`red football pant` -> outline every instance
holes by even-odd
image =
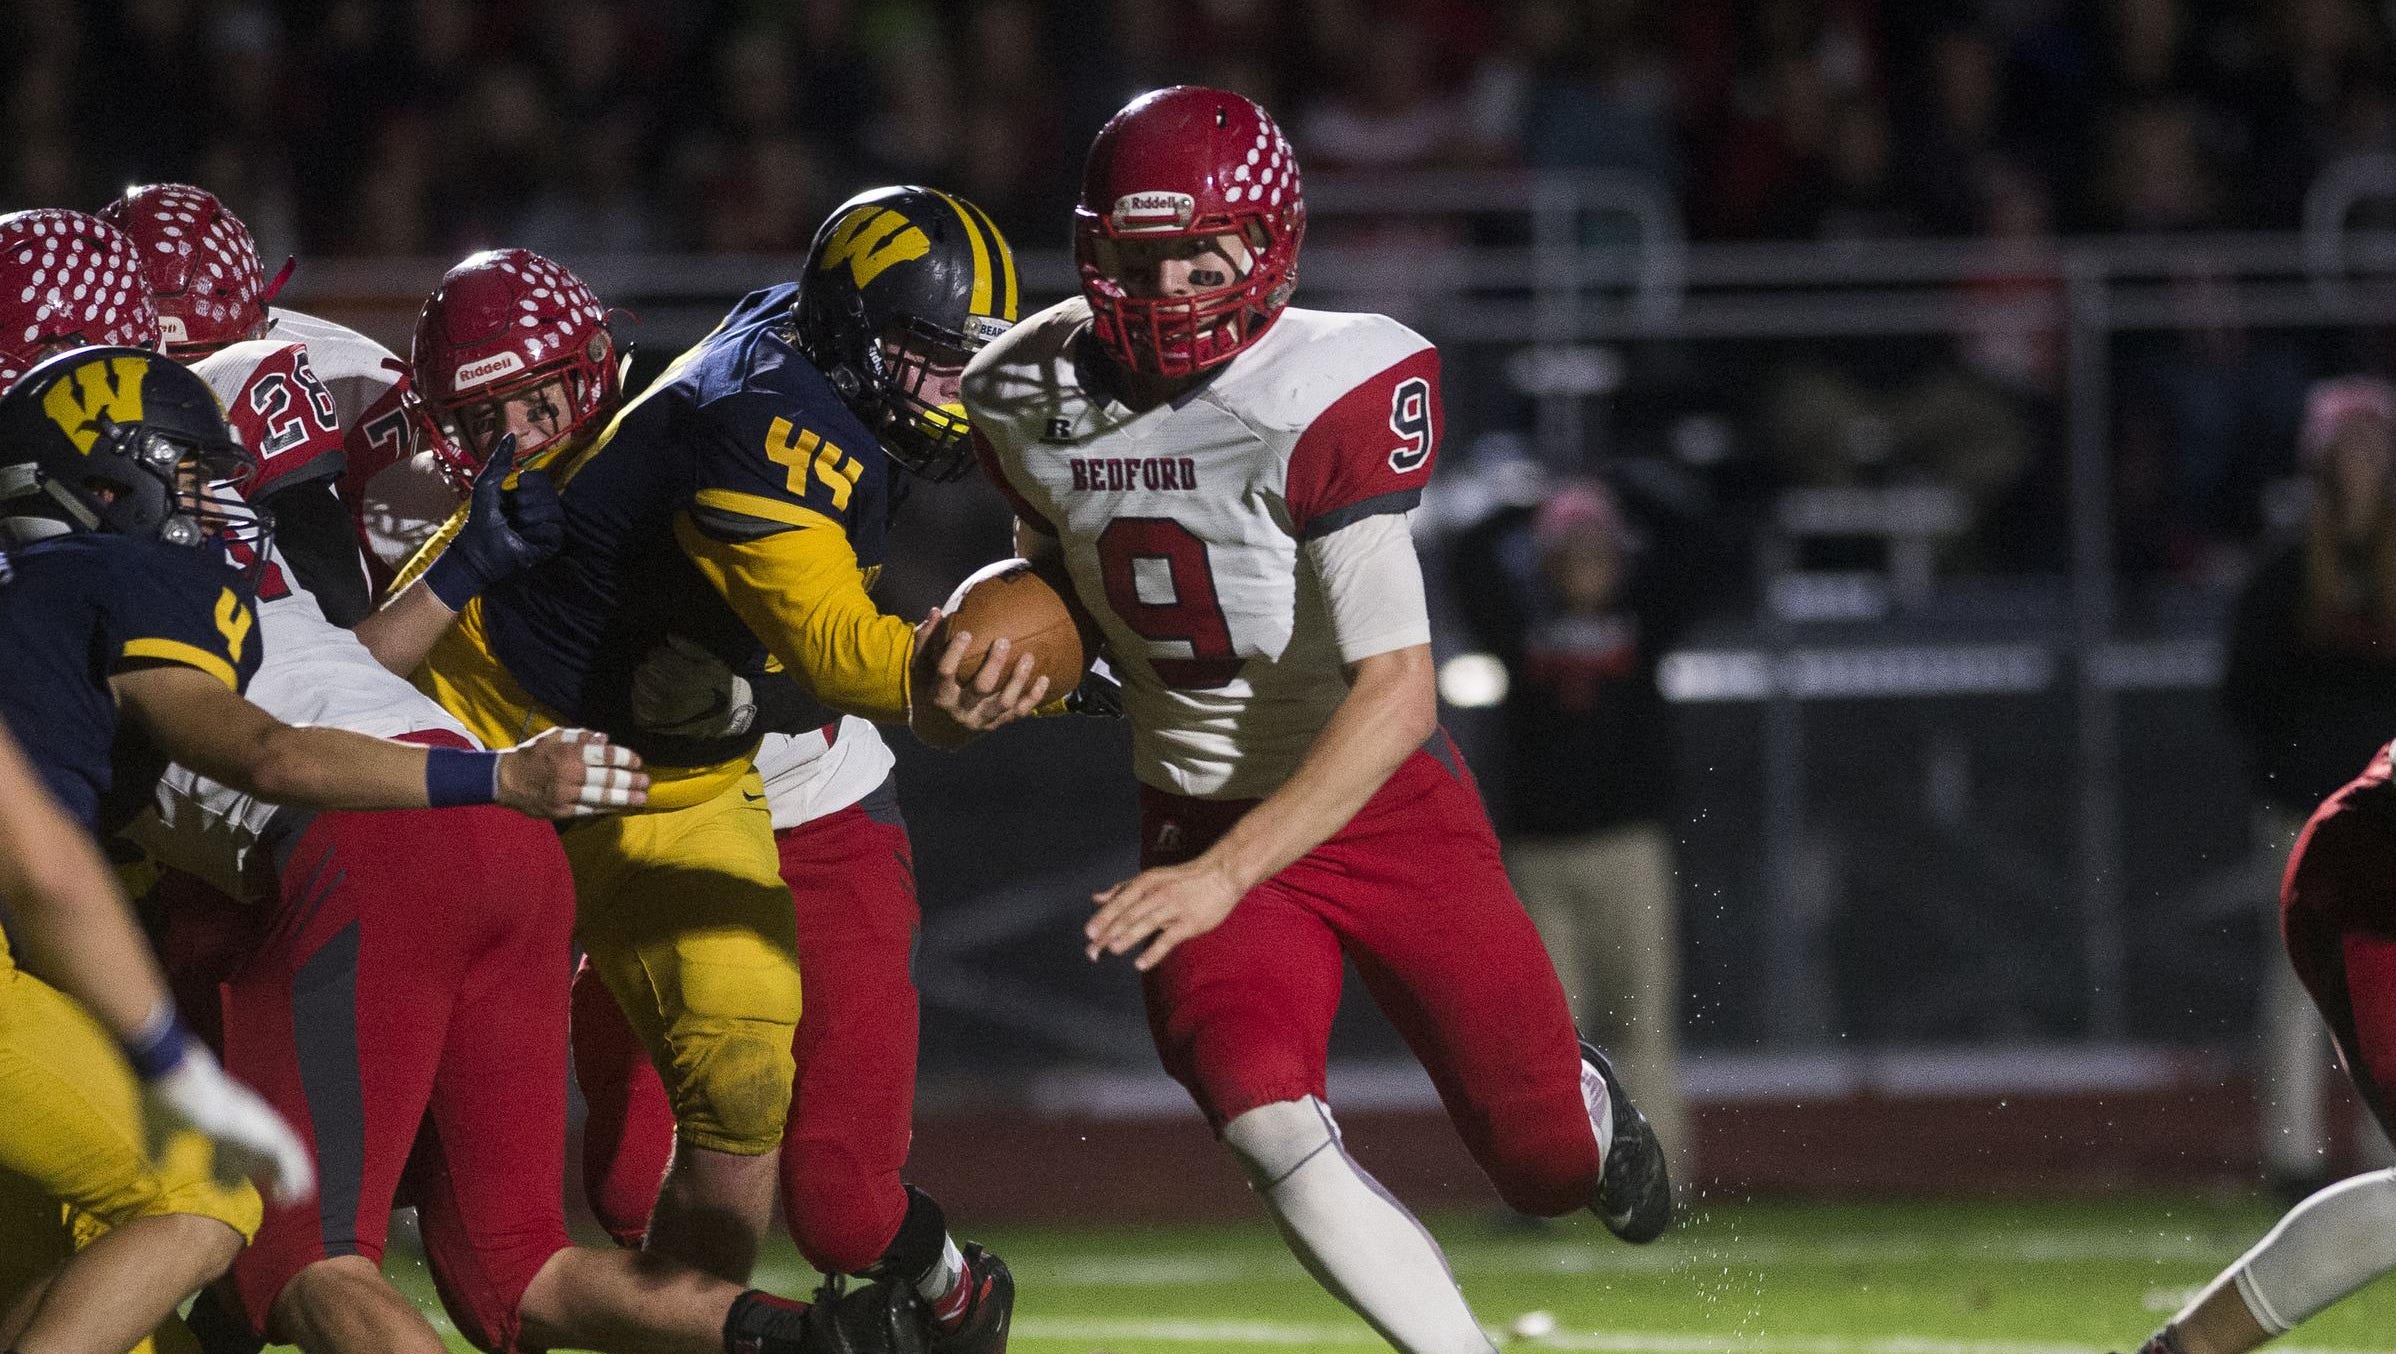
[[[1600,1171],[1600,1154],[1581,1093],[1577,1039],[1565,996],[1537,932],[1506,879],[1496,841],[1469,770],[1444,732],[1409,758],[1341,832],[1246,895],[1222,925],[1179,946],[1144,978],[1149,1024],[1164,1066],[1189,1091],[1216,1130],[1251,1108],[1325,1094],[1328,1041],[1341,990],[1343,955],[1354,962],[1369,992],[1426,1068],[1467,1147],[1510,1206],[1538,1216],[1560,1215],[1589,1205]],[[1142,787],[1143,868],[1193,858],[1227,830],[1253,802],[1196,800]]]
[[[786,1221],[802,1254],[822,1271],[857,1274],[880,1259],[897,1235],[909,1202],[900,1176],[910,1143],[918,1032],[917,994],[910,971],[918,914],[910,842],[903,824],[855,805],[777,834],[781,878],[790,886],[796,910],[804,1012],[793,1039],[796,1080],[780,1155],[780,1185]],[[586,962],[574,980],[572,1041],[575,1071],[589,1108],[584,1131],[584,1180],[591,1208],[618,1243],[633,1247],[641,1241],[672,1153],[675,1126],[662,1083],[604,985]]]
[[[2363,775],[2334,794],[2317,809],[2299,838],[2284,876],[2282,895],[2283,936],[2295,969],[2332,1032],[2349,1075],[2385,1131],[2396,1136],[2396,1002],[2396,784],[2391,783],[2390,754],[2383,747]]]
[[[269,1207],[257,1240],[236,1260],[231,1277],[247,1320],[262,1333],[275,1298],[300,1270],[328,1256],[359,1255],[379,1264],[403,1170],[443,1304],[470,1341],[487,1351],[515,1348],[521,1296],[547,1259],[568,1245],[561,1195],[566,1105],[565,1013],[573,906],[571,877],[552,828],[497,807],[317,815],[283,854],[280,909],[264,920],[271,928],[220,987],[226,1068],[272,1102],[307,1142],[319,1166],[318,1198],[293,1208]]]

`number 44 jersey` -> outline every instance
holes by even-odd
[[[1075,298],[1028,319],[978,353],[965,375],[965,395],[984,468],[1029,527],[1056,537],[1078,598],[1097,620],[1125,684],[1138,778],[1169,793],[1224,800],[1263,797],[1289,778],[1347,691],[1343,664],[1430,639],[1421,583],[1404,524],[1433,468],[1441,422],[1436,349],[1387,317],[1288,309],[1246,350],[1170,403],[1135,413],[1109,395],[1104,360],[1088,342],[1089,308]]]

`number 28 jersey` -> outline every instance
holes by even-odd
[[[1092,384],[1087,303],[1074,298],[1028,319],[978,353],[965,374],[965,396],[984,469],[1028,526],[1056,537],[1078,598],[1097,620],[1126,687],[1137,777],[1160,790],[1203,798],[1240,799],[1266,796],[1289,778],[1347,691],[1344,662],[1429,641],[1418,576],[1402,530],[1432,472],[1441,420],[1436,349],[1386,316],[1287,309],[1259,341],[1177,400],[1136,414]],[[1356,607],[1356,579],[1325,586],[1343,556],[1325,549],[1337,538],[1395,533],[1406,585]]]

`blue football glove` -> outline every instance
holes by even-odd
[[[516,440],[513,434],[504,437],[477,476],[466,522],[425,574],[425,583],[442,603],[455,611],[493,584],[541,563],[564,545],[566,520],[556,489],[544,470],[524,470],[513,489],[503,487],[515,461]]]

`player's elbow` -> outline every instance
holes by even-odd
[[[1428,645],[1417,645],[1368,657],[1352,666],[1352,690],[1366,694],[1373,704],[1374,727],[1390,730],[1393,742],[1402,741],[1411,748],[1429,739],[1438,727],[1435,668]]]
[[[311,803],[315,781],[315,765],[296,727],[277,724],[265,730],[251,742],[240,765],[241,779],[225,778],[256,798],[272,803],[305,806]]]

